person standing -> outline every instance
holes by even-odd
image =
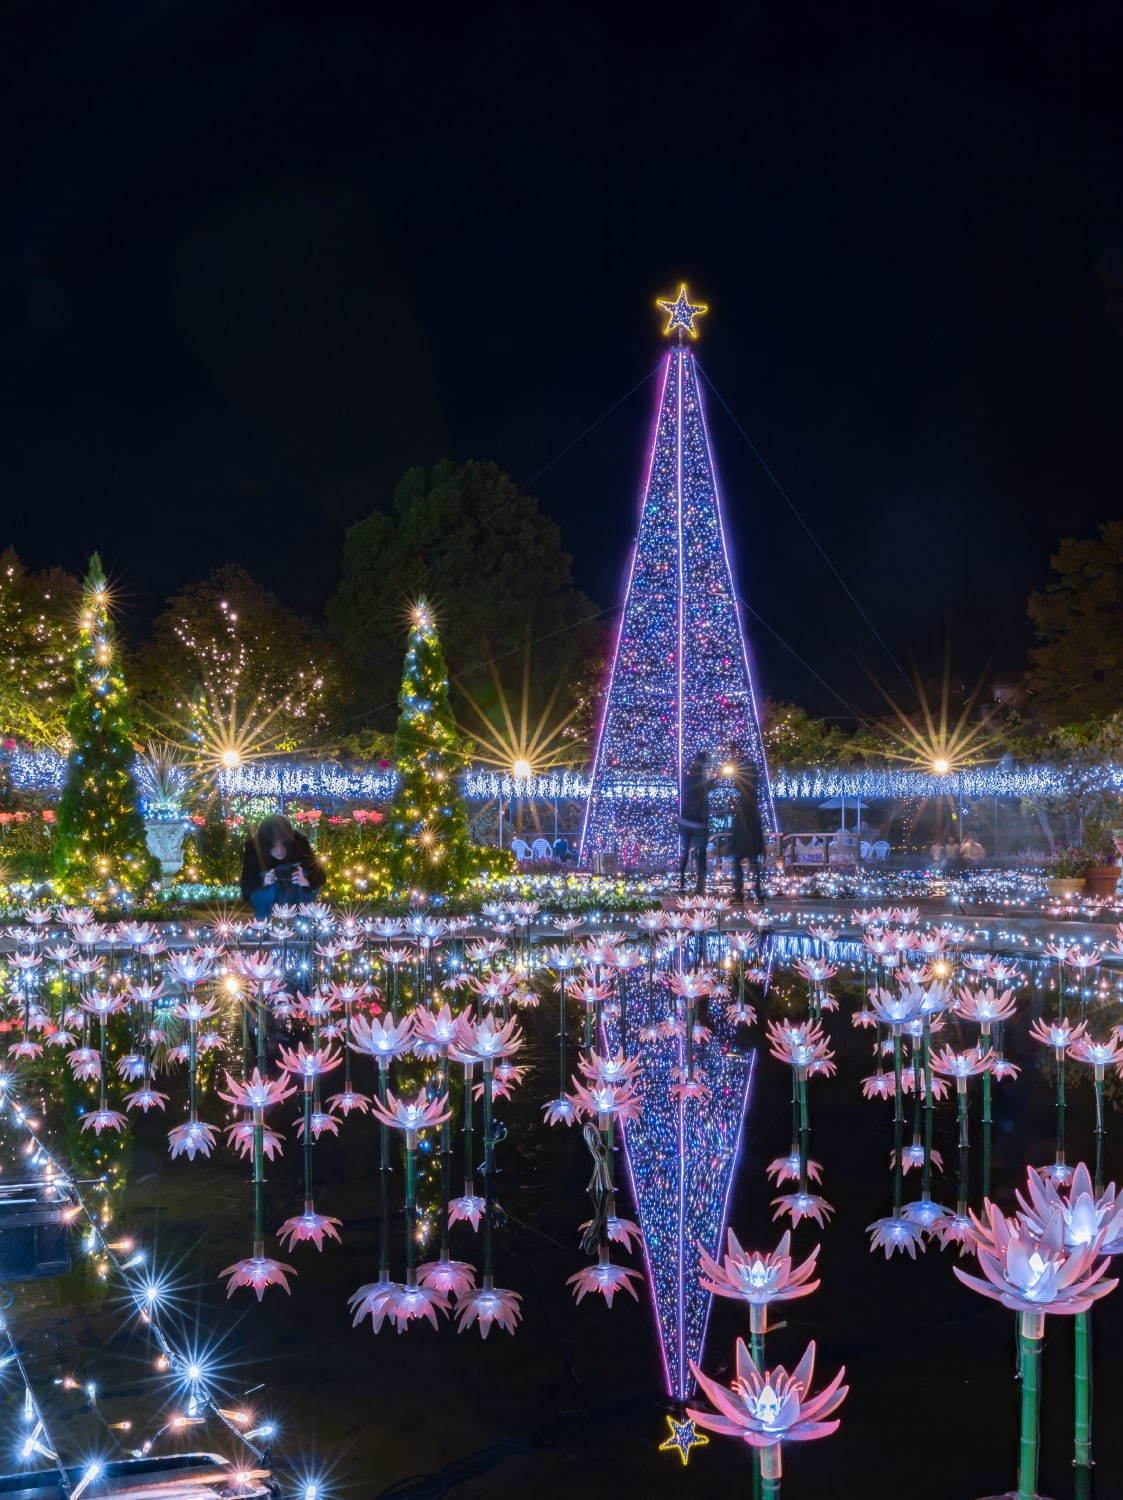
[[[733,867],[734,901],[740,903],[744,901],[743,862],[748,859],[757,902],[764,902],[761,873],[761,861],[765,848],[764,833],[759,804],[759,779],[755,768],[747,762],[738,761],[734,775],[737,794],[733,809],[730,845]]]
[[[708,758],[705,751],[698,751],[691,760],[684,778],[681,794],[679,825],[681,836],[681,855],[679,877],[679,894],[684,891],[687,867],[693,852],[696,859],[697,873],[695,895],[705,895],[707,868],[707,849],[709,834],[709,793],[711,780],[707,773]]]

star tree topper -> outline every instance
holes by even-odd
[[[694,325],[695,318],[708,313],[708,305],[690,303],[686,283],[681,283],[676,300],[657,299],[657,306],[667,312],[668,320],[664,330],[665,335],[673,332],[676,328],[684,330],[693,337],[697,337],[698,331]]]
[[[681,1420],[669,1414],[666,1417],[670,1435],[659,1446],[659,1451],[677,1451],[684,1467],[688,1464],[691,1449],[696,1446],[707,1446],[710,1438],[698,1431],[693,1420],[684,1416]]]

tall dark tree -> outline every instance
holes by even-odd
[[[357,703],[376,727],[388,721],[396,696],[398,665],[395,643],[409,604],[424,592],[442,621],[443,642],[452,677],[454,706],[460,714],[466,695],[485,706],[501,691],[522,710],[522,659],[528,643],[532,643],[534,670],[528,713],[538,714],[559,678],[580,676],[586,659],[603,648],[594,604],[574,586],[570,556],[563,550],[558,526],[495,463],[443,461],[429,471],[412,468],[398,484],[389,511],[376,510],[346,532],[341,581],[329,609],[329,620],[343,656],[353,669],[359,692]],[[493,660],[500,680],[495,685],[490,664]]]
[[[1039,717],[1051,724],[1069,724],[1106,717],[1123,704],[1123,520],[1103,524],[1098,539],[1065,538],[1050,562],[1057,577],[1042,592],[1030,594],[1028,608],[1039,643],[1030,653],[1034,665],[1029,682],[1036,695]]]
[[[58,568],[31,573],[11,548],[0,555],[0,732],[35,745],[54,745],[63,738],[66,714],[73,682],[73,636],[80,595],[79,580]]]
[[[279,749],[322,744],[339,703],[341,676],[336,656],[321,631],[298,616],[240,566],[225,565],[170,597],[138,659],[138,678],[146,727],[179,739],[190,737],[192,722],[201,713],[224,718],[235,704],[243,717],[255,708],[257,719],[269,714],[270,741]]]

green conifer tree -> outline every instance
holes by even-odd
[[[126,684],[117,651],[109,607],[109,593],[98,554],[93,555],[83,587],[75,659],[75,688],[66,720],[70,745],[65,785],[58,809],[55,865],[65,892],[81,899],[114,899],[122,893],[135,893],[153,877],[154,862],[147,851],[132,768],[135,755]]]
[[[447,670],[433,615],[424,598],[413,609],[399,702],[401,710],[395,736],[395,758],[400,782],[389,813],[387,833],[389,874],[396,890],[449,894],[462,888],[473,866],[466,814],[455,783],[465,761],[449,700]]]

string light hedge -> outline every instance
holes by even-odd
[[[423,598],[413,607],[404,667],[394,750],[399,782],[388,820],[387,869],[395,889],[448,894],[461,889],[477,866],[468,833],[467,816],[457,788],[457,779],[466,764],[449,700],[447,670],[432,610]]]
[[[80,899],[116,900],[123,894],[135,894],[154,877],[154,862],[146,849],[144,825],[139,812],[132,768],[136,750],[132,735],[127,690],[117,650],[109,608],[109,592],[100,560],[95,552],[83,585],[75,657],[75,689],[66,720],[70,746],[64,788],[57,812],[56,871],[64,891]]]

